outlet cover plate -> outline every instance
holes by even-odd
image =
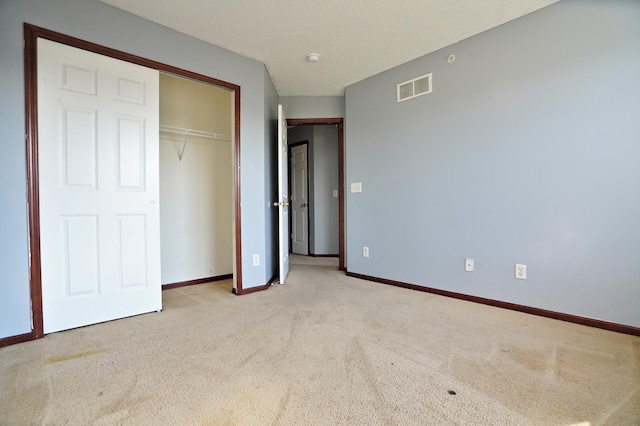
[[[369,248],[365,246],[364,248],[363,246],[363,257],[368,258],[369,256]]]
[[[515,278],[518,279],[526,280],[526,265],[522,264],[515,264]]]
[[[465,271],[469,272],[473,272],[474,270],[474,259],[467,258],[465,261]]]

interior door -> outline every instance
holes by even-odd
[[[292,220],[292,252],[298,254],[305,255],[309,255],[308,226],[308,168],[307,164],[308,152],[308,146],[307,143],[291,147],[291,198]]]
[[[288,184],[288,155],[287,132],[287,124],[282,105],[278,105],[278,186],[279,235],[279,283],[284,285],[289,269],[289,207]]]
[[[161,309],[158,143],[159,71],[154,70],[43,39],[38,39],[38,140],[41,265],[44,333],[49,333]]]

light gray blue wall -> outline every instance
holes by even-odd
[[[312,141],[314,136],[313,130],[314,126],[304,125],[302,126],[298,126],[292,127],[288,129],[288,139],[289,145],[305,141]]]
[[[313,127],[314,134],[312,147],[313,153],[313,173],[311,178],[313,185],[313,195],[312,204],[314,220],[312,230],[313,239],[312,254],[324,254],[337,255],[339,251],[339,223],[338,198],[333,198],[333,190],[338,190],[338,128],[333,125],[318,125]]]
[[[20,5],[16,0],[12,2],[2,1],[0,6],[0,86],[3,99],[0,103],[0,149],[3,153],[0,157],[0,222],[0,271],[0,338],[31,332],[30,317],[29,274],[26,203],[26,180],[24,136],[25,132],[24,121],[22,38],[21,21],[12,22],[11,10]]]
[[[287,118],[344,118],[344,97],[340,96],[282,96],[279,101],[283,106]]]
[[[352,272],[640,327],[640,23],[640,1],[564,0],[539,11],[348,87],[346,91],[346,183],[363,182],[363,193],[347,194],[347,269]],[[397,104],[396,84],[432,71],[434,93]],[[514,263],[524,263],[529,268],[527,281],[514,279]],[[464,272],[464,257],[475,258],[476,272]],[[362,258],[362,246],[370,247],[370,258]],[[457,59],[449,65],[445,58],[454,53]]]
[[[27,221],[24,134],[23,23],[26,22],[106,46],[213,77],[241,86],[241,145],[243,279],[246,288],[264,284],[267,274],[264,261],[259,267],[252,267],[251,255],[259,252],[264,259],[267,248],[264,207],[266,200],[264,179],[268,172],[264,154],[268,144],[265,140],[265,109],[269,103],[265,97],[273,95],[272,90],[265,87],[265,69],[263,64],[158,25],[94,0],[11,0],[0,2],[0,89],[3,98],[0,104],[0,205],[0,271],[0,338],[30,332],[30,311],[28,269]]]

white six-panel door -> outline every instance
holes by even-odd
[[[284,284],[289,271],[289,217],[288,170],[288,153],[287,130],[287,122],[283,110],[282,105],[278,105],[278,188],[279,192],[278,196],[279,200],[278,204],[279,214],[279,283]]]
[[[309,255],[308,226],[308,192],[307,143],[293,147],[291,150],[291,197],[292,222],[292,252],[298,254],[305,255]]]
[[[159,78],[158,71],[46,40],[38,39],[38,142],[42,288],[44,332],[49,333],[161,309],[158,142],[159,114]]]

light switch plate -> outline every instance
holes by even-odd
[[[351,193],[358,193],[362,192],[362,184],[361,182],[357,182],[355,183],[351,183]]]
[[[333,197],[336,198],[338,197],[338,190],[333,190]]]

